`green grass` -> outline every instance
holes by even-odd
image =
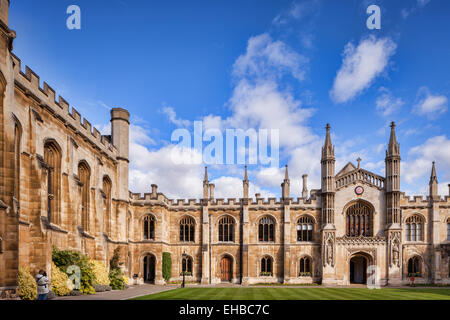
[[[156,294],[139,297],[131,300],[450,300],[450,289],[431,289],[385,288],[372,290],[364,288],[185,288],[183,289],[177,289]]]

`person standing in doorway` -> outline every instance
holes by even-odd
[[[37,275],[36,274],[37,290],[38,296],[37,300],[47,300],[47,296],[49,292],[49,280],[45,271],[41,269]]]

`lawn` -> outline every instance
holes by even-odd
[[[450,300],[450,289],[432,289],[420,288],[416,289],[400,288],[385,288],[372,290],[364,288],[186,288],[182,289],[177,289],[156,294],[135,298],[132,300]]]

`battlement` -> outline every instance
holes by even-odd
[[[400,192],[401,198],[401,200],[406,200],[406,205],[418,205],[427,206],[430,204],[431,200],[430,196],[418,195],[406,195],[403,191],[401,194]],[[449,204],[450,206],[450,196],[446,195],[448,196],[439,196],[439,203],[442,204]]]
[[[110,138],[101,135],[99,130],[91,125],[89,121],[81,116],[81,115],[74,107],[70,107],[69,103],[62,97],[58,95],[58,100],[56,100],[56,91],[45,82],[41,88],[40,83],[40,77],[29,67],[25,65],[25,72],[22,71],[21,59],[11,53],[14,65],[14,70],[15,86],[20,90],[28,97],[36,102],[36,104],[64,123],[68,127],[91,143],[93,147],[112,159],[116,159],[117,155],[117,148],[111,142]]]
[[[200,207],[204,204],[202,199],[168,199],[164,194],[160,193],[155,194],[153,193],[146,193],[142,194],[129,192],[130,201],[136,205],[141,205],[162,204],[172,209],[191,207]],[[284,203],[281,198],[263,198],[260,197],[256,198],[248,198],[248,207],[281,207]],[[213,210],[219,208],[228,207],[234,210],[236,206],[241,206],[243,199],[229,198],[225,199],[221,198],[208,200],[208,206]],[[299,197],[298,199],[290,198],[290,203],[294,208],[299,206],[306,207],[304,206],[315,208],[317,204],[316,190],[312,190],[312,197],[308,199]]]

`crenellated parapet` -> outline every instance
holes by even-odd
[[[24,73],[21,68],[21,60],[13,54],[11,54],[13,60],[14,68],[15,87],[22,92],[25,96],[34,101],[34,105],[39,107],[40,110],[33,110],[38,121],[42,122],[42,118],[39,114],[39,111],[44,110],[59,120],[68,128],[72,130],[74,134],[79,135],[86,141],[90,143],[92,147],[113,160],[117,158],[118,153],[116,147],[112,144],[109,136],[103,136],[98,129],[92,126],[90,122],[81,116],[81,115],[74,107],[70,107],[69,103],[62,97],[58,95],[58,100],[56,100],[56,91],[45,82],[41,88],[40,83],[40,77],[31,69],[26,65]]]

